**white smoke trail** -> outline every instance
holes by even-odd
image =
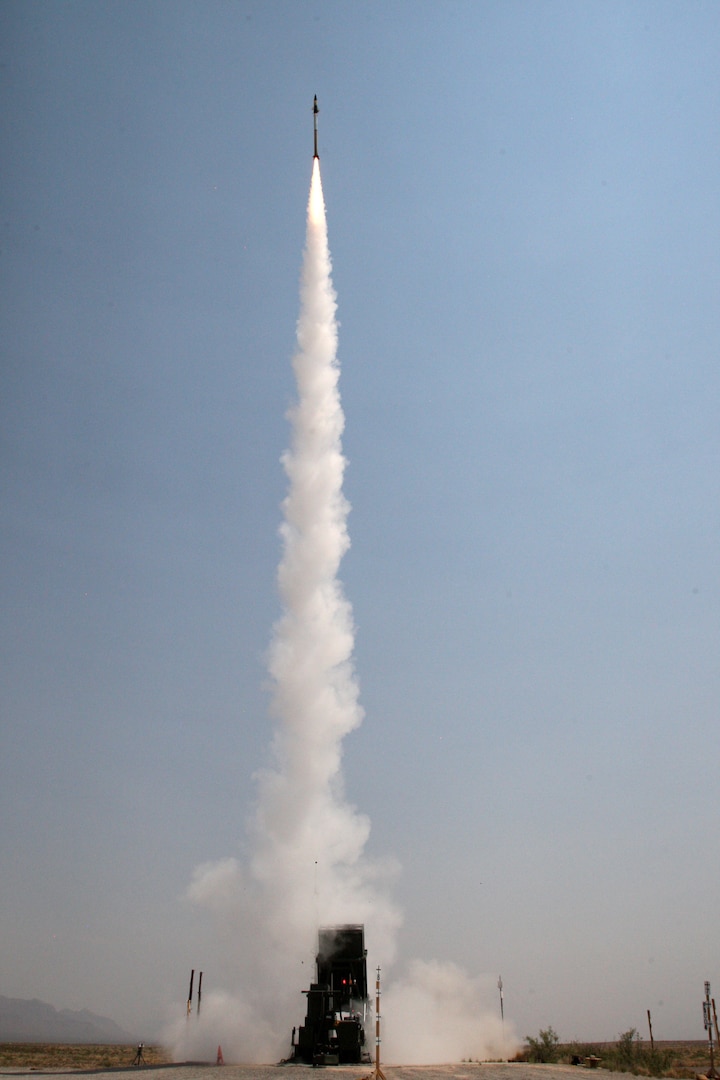
[[[212,1053],[217,1032],[226,1027],[225,1053],[236,1053],[236,1060],[276,1060],[289,1051],[289,1026],[304,1019],[304,1001],[299,992],[312,981],[318,926],[346,922],[361,923],[385,962],[392,960],[399,915],[382,888],[390,868],[370,863],[363,855],[370,822],[345,800],[341,767],[343,738],[363,721],[353,663],[354,629],[351,609],[338,578],[339,563],[349,546],[347,523],[349,508],[342,491],[345,463],[340,442],[345,422],[338,390],[336,298],[332,283],[325,211],[318,159],[314,159],[308,210],[296,352],[293,360],[298,398],[289,415],[292,427],[291,447],[282,458],[289,483],[281,532],[285,548],[277,576],[284,613],[275,627],[268,664],[274,687],[272,710],[277,723],[272,744],[272,764],[258,775],[258,803],[250,831],[252,854],[246,872],[232,859],[197,868],[189,897],[211,910],[227,934],[243,986],[237,998],[205,995],[201,1024],[180,1024],[172,1037],[177,1057]]]
[[[337,576],[341,559],[349,547],[347,528],[348,505],[342,491],[345,463],[340,442],[345,421],[338,390],[336,299],[332,285],[325,213],[318,158],[315,159],[308,209],[307,234],[301,289],[301,312],[297,329],[298,349],[293,362],[299,398],[290,414],[293,444],[282,460],[289,480],[282,530],[284,553],[277,578],[285,612],[276,627],[269,664],[275,687],[273,707],[279,722],[272,744],[276,766],[261,776],[253,868],[256,879],[284,895],[273,914],[277,924],[270,931],[286,947],[288,930],[306,937],[311,927],[313,937],[305,943],[312,950],[318,921],[358,922],[370,899],[377,902],[362,855],[370,823],[344,801],[341,763],[343,738],[363,721],[352,662],[354,631],[351,609]]]
[[[309,201],[294,368],[299,398],[290,413],[292,442],[283,460],[289,483],[281,531],[285,548],[277,577],[284,611],[274,631],[268,664],[274,689],[272,709],[276,721],[270,766],[258,775],[258,801],[249,832],[252,854],[245,869],[233,858],[197,867],[188,896],[211,912],[227,946],[226,977],[235,981],[236,994],[210,992],[204,996],[202,1017],[179,1021],[166,1032],[165,1041],[173,1046],[176,1059],[211,1059],[221,1043],[226,1061],[274,1062],[290,1052],[290,1027],[304,1020],[304,1000],[299,993],[313,981],[318,926],[363,922],[370,951],[386,968],[393,960],[400,914],[387,895],[388,868],[371,863],[363,853],[371,825],[345,799],[341,766],[343,738],[363,720],[353,665],[354,629],[351,609],[338,578],[339,564],[349,545],[347,526],[348,505],[342,491],[345,462],[340,441],[345,423],[338,390],[336,299],[333,288],[319,161],[315,158]],[[503,1056],[498,1021],[482,1020],[481,987],[453,965],[414,963],[405,978],[389,988],[384,1002],[393,1015],[385,1040],[389,1059],[409,1063],[455,1061],[462,1057]]]
[[[280,965],[286,967],[289,959],[315,956],[318,925],[365,921],[390,950],[399,918],[377,889],[377,870],[362,857],[371,824],[345,801],[341,766],[343,738],[363,721],[352,660],[354,633],[352,613],[338,577],[339,564],[349,545],[347,526],[348,505],[342,491],[345,463],[340,442],[345,423],[338,388],[336,297],[333,287],[319,161],[315,158],[310,192],[297,338],[299,348],[293,360],[299,400],[289,414],[292,426],[291,448],[282,458],[290,485],[284,504],[284,552],[277,576],[284,612],[275,629],[269,665],[274,684],[273,711],[278,721],[273,740],[274,766],[259,775],[259,801],[254,830],[253,876],[271,902],[264,907],[264,928]]]

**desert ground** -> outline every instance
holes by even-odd
[[[545,1065],[521,1063],[499,1063],[487,1064],[469,1063],[469,1064],[422,1066],[386,1066],[382,1070],[387,1080],[569,1080],[569,1073],[577,1077],[578,1069],[568,1065]],[[306,1080],[310,1066],[247,1065],[224,1065],[174,1064],[129,1070],[133,1072],[150,1071],[154,1080]],[[369,1066],[341,1066],[312,1070],[315,1077],[321,1070],[325,1080],[366,1080],[373,1072]],[[56,1077],[65,1079],[77,1070],[53,1072],[35,1069],[26,1070],[8,1067],[2,1067],[0,1074],[22,1076],[41,1074],[44,1079]],[[91,1075],[99,1079],[117,1080],[118,1069],[114,1068],[107,1071],[93,1071]],[[82,1075],[89,1075],[88,1071],[83,1070]]]
[[[150,1072],[153,1080],[306,1080],[309,1067],[294,1065],[255,1065],[200,1063],[171,1063],[162,1047],[143,1047],[144,1066],[133,1066],[137,1048],[129,1046],[73,1046],[54,1044],[0,1044],[0,1076],[28,1076],[38,1074],[46,1080],[88,1075],[106,1080],[129,1073]],[[579,1073],[586,1074],[587,1068],[566,1064],[581,1047],[574,1045],[558,1046],[558,1064],[537,1064],[519,1060],[506,1063],[494,1062],[466,1062],[442,1065],[401,1065],[381,1066],[386,1080],[571,1080],[580,1080]],[[700,1041],[656,1043],[656,1049],[667,1057],[662,1075],[687,1080],[707,1075],[709,1069],[708,1044]],[[373,1080],[373,1066],[333,1066],[318,1071],[325,1073],[324,1080]],[[610,1051],[616,1044],[585,1044],[583,1051],[600,1055],[599,1067],[588,1071],[594,1075],[608,1074],[609,1070],[602,1068],[602,1054]],[[637,1075],[647,1075],[647,1069],[639,1067],[631,1069]]]

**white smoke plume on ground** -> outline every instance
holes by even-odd
[[[489,1003],[494,995],[489,979],[471,979],[458,965],[448,962],[414,960],[409,966],[407,975],[392,982],[382,997],[382,1015],[384,1020],[382,1032],[382,1052],[385,1060],[394,1064],[437,1064],[469,1060],[503,1059],[515,1053],[518,1045],[513,1032],[509,1029],[506,1040],[500,1015],[490,1012]]]
[[[363,721],[353,663],[354,631],[352,613],[338,577],[340,561],[350,545],[346,526],[349,507],[342,492],[345,463],[340,442],[345,422],[338,391],[336,299],[333,287],[319,161],[315,159],[309,200],[294,367],[298,398],[290,413],[293,438],[283,460],[289,483],[281,531],[284,549],[277,579],[284,612],[275,628],[268,662],[274,690],[272,707],[275,720],[271,765],[258,775],[257,809],[249,830],[251,854],[245,867],[230,858],[196,868],[189,898],[209,911],[228,946],[225,976],[237,988],[234,994],[208,993],[203,998],[201,1016],[180,1020],[164,1034],[177,1059],[213,1059],[219,1044],[227,1061],[274,1062],[290,1053],[290,1027],[303,1021],[305,1001],[299,993],[313,981],[318,926],[363,922],[371,954],[384,965],[392,964],[400,915],[388,895],[388,879],[394,868],[371,863],[363,853],[371,824],[345,800],[341,765],[343,738]],[[457,968],[417,965],[387,1000],[398,1002],[388,1044],[397,1061],[456,1060],[460,1054],[480,1056],[481,1038],[471,1039],[471,1024],[477,1025],[475,988]]]

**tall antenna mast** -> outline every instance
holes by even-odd
[[[380,1046],[381,1042],[380,1031],[380,1022],[381,1018],[380,1011],[380,968],[378,965],[376,975],[376,1003],[375,1007],[376,1023],[376,1040],[375,1067],[371,1077],[375,1080],[386,1080],[380,1065]]]

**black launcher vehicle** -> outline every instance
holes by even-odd
[[[314,1065],[329,1065],[367,1062],[371,1060],[365,1049],[365,1023],[368,1013],[366,956],[363,925],[343,925],[320,928],[318,936],[318,953],[316,959],[316,981],[304,992],[307,996],[307,1013],[304,1025],[293,1031],[292,1040],[293,1052],[289,1061]]]

